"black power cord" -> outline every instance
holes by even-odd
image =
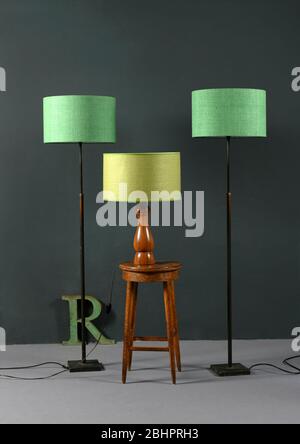
[[[101,333],[98,338],[95,344],[93,345],[92,349],[88,352],[87,357],[89,357],[95,350],[98,346],[103,335],[102,333]]]
[[[295,359],[299,359],[300,355],[297,355],[287,358],[282,361],[282,365],[284,365],[297,371],[295,371],[295,372],[272,364],[266,363],[262,363],[256,364],[251,366],[250,369],[251,370],[258,367],[270,367],[278,370],[286,374],[293,375],[300,375],[300,368],[290,363],[290,361],[292,361]]]
[[[53,374],[43,377],[35,377],[31,378],[23,377],[11,376],[13,375],[0,374],[0,378],[4,378],[16,380],[31,381],[43,380],[50,379],[60,374],[64,373],[68,371],[68,369],[64,370],[62,370]]]
[[[57,365],[65,369],[68,369],[68,367],[63,364],[60,363],[55,361],[47,361],[49,362],[45,362],[38,364],[30,365],[26,366],[14,367],[4,367],[0,368],[1,372],[3,370],[15,370],[30,369],[40,367],[46,365]]]
[[[113,293],[116,270],[116,266],[115,268],[114,266],[112,274],[111,283],[110,295],[109,302],[106,306],[106,314],[109,314],[111,312],[112,306]]]
[[[0,378],[5,378],[19,380],[28,380],[26,381],[35,380],[40,380],[49,379],[54,377],[60,374],[68,371],[68,367],[63,364],[57,362],[49,361],[50,362],[46,362],[38,364],[33,365],[16,367],[12,367],[0,368],[0,371],[13,370],[20,370],[31,369],[39,367],[46,365],[57,365],[62,368],[65,369],[54,373],[55,374],[48,375],[44,377],[32,377],[34,378],[21,377],[10,375],[4,374],[0,374]]]
[[[0,373],[0,378],[5,378],[17,380],[21,380],[30,381],[51,379],[52,378],[68,371],[70,369],[65,365],[55,361],[48,361],[50,362],[45,362],[38,364],[16,367],[4,367],[0,368],[0,371],[15,370],[24,370],[36,368],[41,367],[47,365],[56,365],[64,369],[44,377],[35,377],[31,378],[14,376]],[[116,270],[114,267],[112,275],[110,295],[109,302],[106,306],[106,312],[108,315],[111,311],[112,305],[113,290]],[[101,332],[96,342],[92,348],[87,355],[88,358],[95,350],[98,346],[103,335]]]
[[[116,267],[113,268],[113,269],[111,281],[110,295],[108,304],[106,304],[106,310],[105,308],[106,314],[110,314],[112,307],[113,292],[115,279],[116,269]],[[87,355],[88,358],[95,350],[98,346],[103,335],[101,332],[96,342],[92,348]]]
[[[6,378],[18,380],[44,380],[52,378],[69,370],[67,366],[61,363],[52,361],[26,366],[14,367],[0,368],[0,371],[7,370],[18,370],[31,369],[39,367],[46,365],[57,365],[64,369],[53,374],[43,377],[37,377],[31,378],[12,376],[13,375],[0,374],[0,378]],[[252,365],[249,369],[251,372],[254,368],[263,367],[269,367],[278,370],[283,373],[290,375],[300,375],[300,368],[290,363],[292,361],[296,359],[300,359],[300,355],[294,355],[296,356],[289,357],[283,360],[281,364],[295,370],[295,371],[288,370],[284,368],[268,363],[260,363]],[[106,306],[106,312],[108,315],[111,311],[112,306],[113,290],[115,278],[116,269],[114,267],[112,275],[110,295],[109,302]],[[98,346],[103,335],[102,333],[101,333],[92,348],[87,355],[88,358],[95,350]]]

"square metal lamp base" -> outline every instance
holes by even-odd
[[[250,375],[251,373],[249,369],[241,364],[232,364],[232,367],[227,364],[222,364],[220,365],[211,365],[210,369],[215,375],[220,377],[235,376]]]
[[[68,367],[70,372],[92,372],[101,371],[105,370],[105,369],[102,363],[100,363],[96,360],[88,360],[84,362],[82,361],[68,361]]]

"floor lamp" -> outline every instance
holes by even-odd
[[[228,361],[226,364],[212,365],[211,370],[218,376],[227,376],[250,375],[250,370],[242,364],[233,363],[232,341],[233,337],[232,316],[232,288],[231,265],[231,246],[232,195],[230,184],[230,147],[231,137],[266,137],[266,94],[265,90],[233,88],[228,88],[224,89],[209,89],[197,90],[192,92],[192,137],[222,137],[226,138],[226,158],[227,190],[226,196],[227,204],[227,328],[228,350]]]
[[[77,143],[79,148],[79,174],[80,184],[79,205],[80,227],[80,261],[81,283],[81,333],[82,353],[81,360],[69,361],[68,366],[70,372],[100,371],[104,369],[103,365],[96,360],[87,360],[86,352],[85,299],[85,254],[84,231],[84,186],[83,163],[83,143],[114,143],[116,138],[115,117],[116,100],[114,97],[98,96],[67,95],[65,96],[58,96],[44,97],[43,102],[44,126],[44,143]]]

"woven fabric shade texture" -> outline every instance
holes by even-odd
[[[44,126],[44,143],[70,143],[74,142],[91,143],[103,142],[112,143],[116,142],[116,101],[115,97],[101,96],[65,95],[67,96],[58,96],[44,97],[43,102]]]
[[[192,92],[192,137],[219,137],[223,136],[242,137],[266,137],[266,91],[255,89],[228,88],[224,89],[209,89],[197,90]]]
[[[181,190],[181,177],[180,156],[180,152],[156,152],[154,153],[105,153],[103,156],[103,184],[104,200],[111,201],[126,201],[130,202],[143,201],[162,201],[179,200],[180,196],[178,194]],[[164,195],[157,199],[150,195],[152,191],[166,191],[170,193],[176,193],[171,196]],[[132,192],[141,191],[146,194],[147,199],[137,199],[129,196]],[[127,184],[127,193],[125,196],[120,190],[119,184]]]

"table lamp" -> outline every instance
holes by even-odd
[[[251,371],[241,364],[233,363],[232,344],[232,290],[231,267],[231,231],[232,209],[232,197],[230,183],[230,147],[231,137],[266,137],[266,94],[265,90],[234,88],[228,88],[224,89],[205,89],[192,91],[192,137],[222,137],[226,138],[227,146],[226,152],[227,158],[227,318],[228,340],[228,360],[227,364],[215,365],[211,365],[211,370],[218,376],[226,376],[249,375]]]
[[[134,265],[149,266],[155,264],[154,252],[154,240],[149,225],[149,202],[168,201],[181,199],[180,160],[180,152],[153,152],[151,153],[107,153],[103,154],[103,199],[107,201],[139,203],[136,215],[138,223],[134,239],[135,256],[133,261]],[[126,190],[121,186],[126,184]],[[159,192],[159,195],[152,192]]]
[[[84,232],[84,194],[83,171],[83,158],[82,147],[83,143],[114,143],[116,138],[115,117],[116,99],[113,97],[84,95],[67,95],[63,96],[52,96],[43,98],[44,130],[44,143],[78,143],[79,149],[80,189],[79,200],[80,230],[80,260],[81,282],[81,333],[82,353],[81,360],[67,362],[70,372],[100,371],[104,369],[103,365],[96,360],[87,360],[86,352],[85,303],[85,255]]]

